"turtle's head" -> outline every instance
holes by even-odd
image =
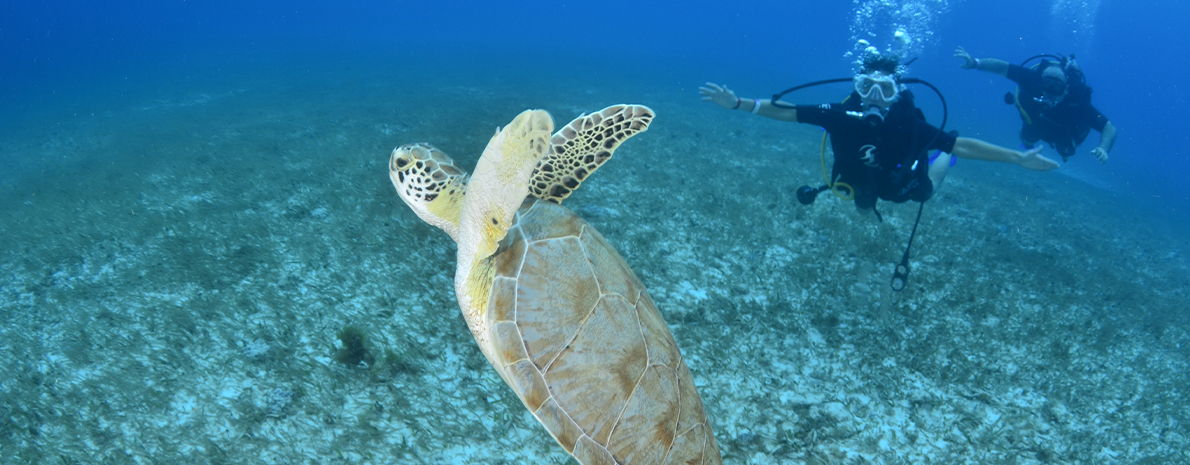
[[[452,158],[439,149],[427,143],[413,143],[398,147],[391,153],[389,171],[392,182],[402,200],[423,220],[446,231],[451,238],[457,240],[458,226],[468,179],[467,172],[455,165]]]

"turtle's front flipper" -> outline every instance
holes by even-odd
[[[654,117],[653,111],[647,107],[639,105],[615,105],[606,108],[597,113],[578,117],[552,136],[550,151],[537,165],[530,184],[530,192],[539,199],[560,203],[566,198],[593,172],[609,159],[622,142],[635,135],[646,130]]]
[[[535,167],[549,147],[549,138],[553,128],[552,118],[545,110],[526,110],[493,136],[484,151],[468,184],[459,221],[458,254],[458,266],[455,277],[456,293],[462,309],[485,309],[491,282],[491,276],[472,276],[470,274],[491,272],[477,267],[497,250],[497,244],[506,234],[518,209],[527,195],[529,179]],[[466,315],[470,324],[472,315]]]

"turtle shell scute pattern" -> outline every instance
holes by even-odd
[[[495,260],[496,280],[489,310],[489,332],[499,358],[501,374],[559,443],[582,463],[638,464],[721,464],[719,451],[691,375],[666,324],[638,277],[599,232],[565,207],[531,198],[520,208]]]

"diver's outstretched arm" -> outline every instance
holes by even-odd
[[[1001,162],[1017,164],[1028,169],[1042,171],[1050,170],[1059,168],[1059,164],[1055,161],[1040,155],[1041,147],[1024,152],[1015,151],[985,142],[981,140],[963,137],[958,137],[954,145],[952,154],[961,158]]]
[[[1000,59],[992,58],[985,58],[981,59],[972,57],[964,48],[959,46],[953,56],[962,58],[966,61],[960,66],[964,69],[976,69],[1007,77],[1009,66],[1008,62]]]
[[[1101,138],[1099,146],[1092,150],[1092,153],[1098,158],[1100,162],[1105,164],[1108,159],[1108,153],[1112,150],[1117,134],[1116,130],[1110,121],[1107,121],[1101,133]]]
[[[783,121],[797,122],[797,114],[795,109],[778,107],[774,106],[767,100],[740,98],[725,85],[722,86],[708,82],[703,86],[699,87],[699,91],[704,101],[709,101],[728,109],[748,111],[754,114]]]

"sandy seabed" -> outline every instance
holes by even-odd
[[[250,67],[173,76],[141,89],[97,87],[34,105],[0,137],[0,324],[0,463],[566,463],[571,460],[527,412],[478,351],[453,300],[454,245],[446,235],[422,223],[397,197],[387,177],[388,153],[402,142],[429,141],[471,167],[494,130],[527,107],[548,109],[560,124],[615,103],[645,103],[658,113],[651,130],[631,140],[566,203],[607,236],[647,285],[689,362],[725,457],[730,464],[923,463],[1190,463],[1190,337],[1186,315],[1190,260],[1177,217],[1063,175],[961,160],[938,195],[927,204],[912,254],[913,273],[906,291],[894,294],[887,284],[912,226],[917,204],[881,204],[884,223],[859,216],[851,205],[824,194],[811,207],[798,204],[793,193],[800,184],[821,184],[818,129],[733,114],[698,100],[695,88],[651,81],[607,83],[595,76],[478,79],[421,69],[417,72],[349,65],[259,73]],[[364,363],[351,365],[341,336],[349,326],[364,335]]]

